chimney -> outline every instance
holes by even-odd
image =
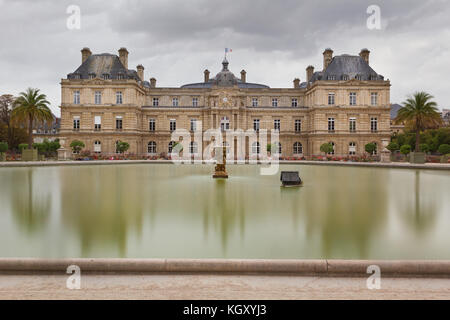
[[[311,79],[314,73],[314,67],[310,65],[306,69],[306,80],[308,83]]]
[[[295,78],[293,81],[294,88],[300,88],[300,80],[299,78]]]
[[[126,48],[123,47],[118,50],[119,56],[119,58],[121,62],[125,68],[126,69],[128,69],[128,55],[129,53]]]
[[[369,59],[370,51],[368,49],[364,48],[365,49],[362,49],[359,55],[365,60],[368,65],[369,63]]]
[[[156,80],[153,76],[151,79],[150,77],[150,86],[151,88],[155,88],[156,86]]]
[[[247,71],[243,70],[239,73],[241,73],[241,80],[244,84],[246,81],[246,72]]]
[[[333,57],[333,50],[329,48],[327,48],[323,53],[323,70],[324,72],[329,65],[330,64]]]
[[[137,69],[137,73],[139,77],[141,80],[142,82],[144,79],[144,68],[142,64],[140,64],[135,68]]]
[[[85,47],[81,50],[82,56],[82,63],[83,63],[90,57],[92,53],[89,48]]]
[[[206,69],[204,71],[204,82],[208,82],[209,80],[210,71]]]

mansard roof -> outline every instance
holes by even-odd
[[[361,56],[355,56],[344,54],[345,55],[335,56],[325,70],[326,71],[316,72],[314,73],[310,81],[313,82],[319,80],[347,80],[356,79],[365,81],[372,80],[384,80],[383,76],[376,73],[369,65]]]
[[[232,72],[228,70],[229,63],[225,57],[222,63],[222,70],[212,79],[206,82],[187,84],[180,87],[183,88],[210,88],[214,86],[225,87],[229,87],[237,85],[240,88],[269,88],[269,86],[261,84],[242,82],[241,79],[237,78]]]
[[[117,55],[105,53],[100,54],[93,54],[88,57],[81,65],[81,66],[72,73],[68,74],[67,79],[89,79],[90,75],[96,77],[100,78],[104,75],[108,75],[108,79],[117,79],[121,78],[126,79],[132,79],[140,81],[138,74],[135,70],[126,69],[122,63]]]

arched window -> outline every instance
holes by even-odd
[[[252,153],[255,154],[259,154],[260,152],[260,146],[259,142],[254,142],[252,145]]]
[[[221,118],[220,127],[222,131],[229,130],[230,128],[230,122],[227,116]]]
[[[168,145],[168,153],[172,153],[174,145],[175,145],[175,141],[170,141]]]
[[[193,141],[191,141],[190,144],[189,150],[191,154],[196,154],[198,151],[198,146],[197,142]]]
[[[332,152],[328,153],[328,155],[334,155],[335,153],[335,143],[333,142],[329,142],[332,146]]]
[[[356,143],[354,142],[350,142],[349,145],[349,155],[356,155]]]
[[[156,153],[156,142],[154,141],[150,141],[148,144],[148,152],[149,154],[153,154]]]
[[[299,142],[295,142],[293,148],[294,154],[303,154],[303,148],[301,143]]]
[[[94,142],[94,152],[97,153],[101,153],[101,142],[97,140],[95,141]]]

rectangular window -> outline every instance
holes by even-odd
[[[352,132],[356,132],[356,118],[350,118],[349,121],[349,131]]]
[[[155,131],[156,129],[156,124],[155,119],[151,118],[153,119],[149,119],[149,131]]]
[[[80,128],[80,117],[78,116],[74,116],[73,119],[73,130],[79,130]]]
[[[102,95],[101,91],[96,91],[95,94],[95,104],[101,104],[101,97]]]
[[[196,97],[192,99],[192,103],[193,107],[197,107],[198,105],[198,97],[197,99]]]
[[[335,128],[335,119],[331,117],[329,118],[328,119],[328,131],[330,132],[334,132]]]
[[[329,93],[328,96],[328,105],[334,105],[335,103],[335,93]]]
[[[123,98],[122,93],[123,92],[120,91],[116,92],[116,104],[122,104],[123,102]]]
[[[275,119],[274,122],[274,130],[280,131],[281,124],[280,119]]]
[[[94,116],[94,130],[96,131],[100,131],[101,129],[101,116]]]
[[[371,93],[371,105],[373,106],[377,106],[378,102],[378,93]]]
[[[190,122],[190,130],[192,131],[196,131],[197,129],[197,119],[191,119]]]
[[[253,122],[253,127],[254,131],[259,131],[260,127],[260,120],[258,119],[254,119]]]
[[[272,107],[278,107],[278,99],[277,98],[273,98],[272,101]]]
[[[170,129],[170,131],[175,131],[176,129],[176,120],[174,119],[170,119],[170,125],[169,123]]]
[[[172,101],[172,106],[177,107],[179,103],[179,99],[177,98],[173,98]]]
[[[376,117],[372,117],[370,121],[370,125],[372,133],[373,132],[377,132],[377,119]]]
[[[355,92],[351,92],[349,95],[349,104],[353,106],[354,105],[356,105],[356,94]]]
[[[256,98],[252,98],[252,107],[257,107],[258,105],[258,99]]]
[[[155,107],[159,106],[159,98],[153,98],[153,103],[152,103],[154,107]]]
[[[300,119],[296,119],[294,125],[295,123],[295,132],[301,132],[301,121]]]
[[[122,116],[116,116],[116,130],[122,130],[123,126],[123,121]]]
[[[298,102],[297,98],[292,98],[291,105],[293,107],[298,107]]]
[[[74,91],[73,94],[73,100],[74,98],[73,103],[76,104],[80,104],[80,91]]]
[[[352,142],[350,142],[349,145],[349,155],[356,155],[356,143]]]

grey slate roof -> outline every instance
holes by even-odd
[[[243,82],[238,78],[230,71],[228,69],[228,62],[225,57],[222,63],[223,67],[221,71],[217,74],[215,78],[211,79],[207,82],[196,83],[188,84],[181,86],[181,88],[210,88],[216,85],[222,87],[228,87],[236,85],[240,88],[269,88],[269,86],[253,83]]]
[[[390,119],[392,120],[396,118],[399,110],[403,107],[402,106],[398,104],[391,104],[390,109]]]
[[[138,71],[126,69],[121,62],[118,56],[112,54],[104,53],[102,54],[93,54],[87,58],[75,72],[68,74],[67,77],[69,79],[89,79],[90,73],[96,77],[101,78],[104,74],[108,74],[110,79],[118,79],[120,74],[125,79],[132,79],[140,81],[137,72]],[[145,80],[144,86],[146,82]],[[149,85],[147,81],[148,87]]]
[[[383,76],[376,73],[362,57],[359,56],[345,55],[335,56],[325,71],[317,72],[314,73],[310,81],[313,82],[319,80],[349,80],[357,78],[364,81],[371,80],[384,80]]]

